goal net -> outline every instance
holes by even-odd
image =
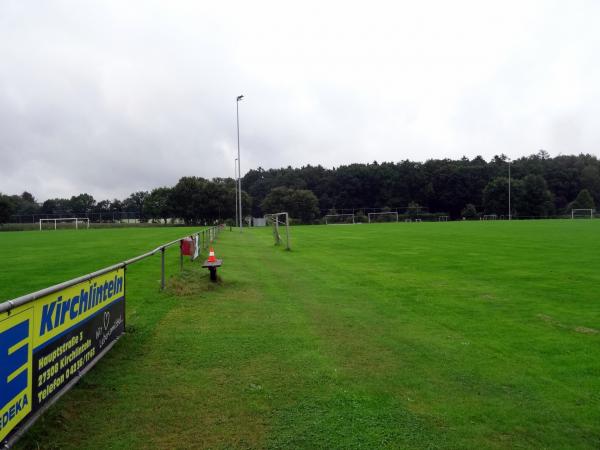
[[[355,224],[355,214],[329,214],[324,216],[326,225],[345,224]]]
[[[89,218],[54,218],[50,219],[39,219],[39,230],[41,231],[45,229],[55,230],[61,228],[73,228],[78,229],[81,227],[89,228]]]
[[[285,241],[286,250],[290,250],[289,225],[289,216],[287,212],[282,212],[280,213],[268,214],[264,216],[267,223],[271,225],[274,239],[276,245],[280,245],[284,239]]]
[[[485,215],[483,216],[483,220],[497,220],[498,218],[499,217],[495,214],[491,214],[489,215]]]
[[[368,223],[381,222],[398,222],[398,213],[394,211],[395,212],[374,212],[368,213]]]
[[[594,210],[592,209],[572,209],[571,214],[571,218],[574,219],[582,218],[587,219],[591,219],[593,218]]]

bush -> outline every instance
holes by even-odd
[[[461,212],[462,217],[468,220],[477,218],[478,216],[476,208],[474,205],[469,203],[470,204],[465,205],[465,207]]]

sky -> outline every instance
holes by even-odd
[[[237,150],[236,127],[236,96],[245,95],[239,106],[241,170],[322,164],[326,168],[357,162],[416,160],[483,156],[486,160],[503,153],[514,159],[544,149],[552,155],[588,153],[600,156],[600,34],[598,1],[481,1],[266,1],[104,1],[0,0],[0,193],[13,194],[29,191],[39,200],[88,193],[98,199],[126,198],[131,192],[174,185],[180,177],[192,175],[208,178],[233,176]]]

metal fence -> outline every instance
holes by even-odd
[[[161,256],[161,290],[165,288],[166,279],[165,262],[165,252],[167,248],[177,245],[181,245],[183,239],[194,236],[198,236],[199,240],[199,251],[208,249],[209,245],[216,239],[223,225],[218,225],[191,234],[161,245],[148,252],[124,261],[58,284],[53,286],[0,303],[0,313],[6,312],[37,299],[96,277],[120,268],[126,269],[130,265],[152,256],[160,252]],[[180,268],[183,264],[183,256],[180,252]]]
[[[11,448],[41,415],[88,372],[104,354],[109,351],[119,338],[120,334],[115,336],[107,343],[106,336],[110,336],[116,328],[118,324],[122,324],[123,328],[120,332],[122,334],[124,330],[124,318],[125,310],[123,305],[122,307],[123,321],[119,322],[120,317],[113,322],[113,327],[109,328],[108,335],[104,335],[102,343],[99,348],[93,343],[93,350],[87,352],[85,357],[77,353],[74,359],[79,358],[76,365],[71,359],[65,364],[67,368],[66,372],[53,372],[59,369],[52,369],[53,371],[48,377],[56,376],[50,383],[54,388],[47,395],[43,394],[45,403],[39,402],[35,410],[32,405],[28,412],[24,415],[16,419],[15,425],[8,429],[8,434],[4,433],[0,443],[0,448]],[[128,266],[161,252],[161,289],[165,289],[165,253],[167,248],[178,245],[183,248],[183,240],[190,237],[198,239],[198,257],[202,250],[208,248],[211,243],[216,239],[222,226],[214,226],[203,230],[195,232],[191,234],[161,245],[150,251],[143,254],[119,263],[53,286],[0,303],[0,314],[4,314],[9,318],[8,322],[10,327],[7,331],[3,331],[3,335],[7,334],[21,326],[28,323],[30,319],[21,322],[16,325],[10,323],[10,316],[14,308],[30,303],[47,296],[103,275],[116,270],[122,269],[124,274]],[[32,375],[29,375],[29,379],[25,386],[25,392],[28,391],[30,396],[34,395],[33,390]],[[32,369],[34,363],[30,353],[25,362],[21,361],[20,364],[29,364],[27,371]],[[11,406],[10,418],[16,418],[19,410],[15,410],[15,405]],[[46,390],[40,390],[42,387],[41,382],[37,382],[38,395],[41,395]],[[181,270],[183,267],[183,254],[181,247],[180,252],[180,256]],[[60,334],[52,337],[44,343],[47,344],[60,336]],[[107,313],[105,312],[103,318],[105,331],[107,328],[106,321]],[[84,335],[85,328],[78,328],[80,337]],[[9,351],[6,340],[3,344],[3,351]],[[0,388],[4,389],[9,380],[6,379]],[[92,330],[91,334],[96,336],[96,341],[98,338],[97,331]],[[56,353],[58,351],[51,349],[49,355]],[[78,337],[69,337],[69,343]],[[123,274],[123,279],[122,287],[126,290],[124,282],[125,279]],[[80,323],[86,323],[91,316],[85,319]],[[17,334],[19,340],[25,339],[21,335]],[[24,404],[27,404],[27,394],[25,394]],[[8,413],[6,411],[3,416],[5,421]],[[59,363],[58,361],[54,364],[58,368]],[[72,327],[66,330],[62,334],[72,329]],[[100,331],[104,328],[100,324]],[[12,344],[9,338],[8,345]],[[38,365],[42,364],[39,358]],[[13,353],[18,352],[13,348]],[[62,365],[59,370],[64,370]],[[55,318],[54,326],[57,326]],[[25,346],[18,350],[20,352]],[[97,347],[99,352],[95,353]],[[68,345],[65,342],[62,346]],[[89,346],[83,349],[88,350]],[[112,281],[110,291],[112,291]],[[112,296],[112,292],[107,295]],[[25,326],[29,329],[29,324]],[[102,347],[106,342],[106,347]],[[64,312],[62,317],[65,318]]]

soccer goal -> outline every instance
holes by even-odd
[[[286,250],[290,250],[289,223],[289,216],[287,212],[280,212],[282,213],[266,214],[265,217],[266,221],[271,224],[274,238],[275,242],[275,245],[281,245],[282,237],[280,232],[280,228],[285,226],[285,238]]]
[[[497,220],[498,218],[499,217],[495,214],[491,214],[489,215],[485,215],[483,216],[483,220]]]
[[[394,211],[395,212],[372,212],[368,213],[368,223],[377,222],[398,222],[399,218],[398,213]]]
[[[87,228],[89,229],[89,218],[53,218],[51,219],[39,219],[39,230],[41,231],[44,229],[52,229],[56,230],[59,224],[75,224],[75,229],[79,229],[80,223],[85,223]],[[51,223],[49,227],[44,227],[43,224],[45,222]],[[53,226],[51,225],[53,221]]]
[[[593,219],[594,210],[592,209],[572,209],[571,214],[571,218],[574,219],[584,218],[585,219]]]
[[[438,216],[438,222],[447,222],[448,220],[448,216]]]
[[[355,215],[351,213],[346,214],[333,214],[325,215],[325,225],[346,224],[355,224]]]

